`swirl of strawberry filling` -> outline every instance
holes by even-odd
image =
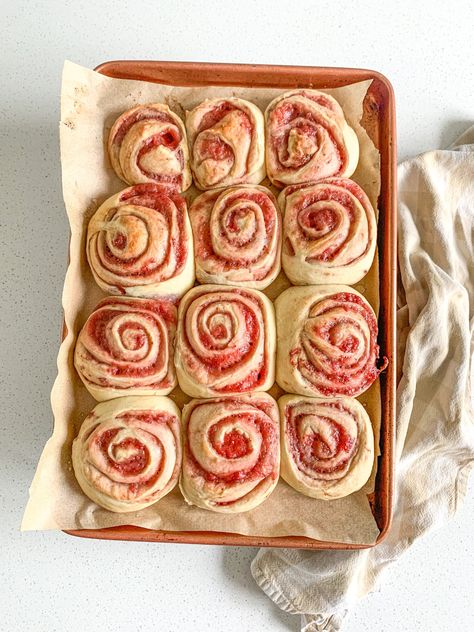
[[[123,398],[100,404],[86,418],[73,445],[73,463],[76,476],[83,490],[91,499],[111,511],[124,512],[138,510],[155,502],[171,490],[177,481],[181,460],[180,434],[178,411],[167,398],[154,398],[153,403],[154,409],[145,407],[153,398],[143,398]],[[162,410],[155,409],[164,401]]]
[[[191,163],[196,185],[203,190],[245,183],[258,183],[264,178],[263,124],[263,116],[259,109],[251,103],[237,98],[222,99],[207,100],[188,113],[186,123],[191,151]]]
[[[314,402],[303,401],[293,406],[288,407],[286,411],[286,431],[292,458],[300,471],[306,476],[315,480],[331,480],[343,478],[349,469],[353,458],[358,448],[360,429],[360,423],[355,412],[336,400],[325,402],[315,400]]]
[[[284,266],[290,276],[299,277],[298,269],[293,270],[291,265],[313,267],[316,282],[318,272],[328,272],[337,273],[345,268],[352,268],[367,257],[366,267],[356,274],[358,280],[371,264],[375,248],[376,230],[375,212],[363,190],[354,181],[344,178],[328,178],[319,182],[289,186],[282,193],[282,207],[284,211],[284,233],[285,245],[283,250]]]
[[[275,414],[275,404],[268,395],[258,394],[253,396],[237,398],[230,397],[208,400],[193,400],[185,412],[185,456],[181,486],[187,500],[199,506],[217,511],[239,511],[246,510],[260,503],[274,487],[278,478],[278,423]]]
[[[176,186],[180,190],[185,190],[191,185],[191,176],[189,167],[187,142],[184,125],[180,119],[165,104],[152,104],[137,107],[126,112],[117,119],[110,132],[108,146],[112,166],[119,177],[130,185],[149,182]]]
[[[194,396],[209,396],[195,390],[204,388],[210,393],[238,393],[269,388],[268,381],[272,381],[273,363],[271,348],[274,343],[268,330],[273,324],[272,308],[265,296],[256,291],[220,286],[201,286],[188,293],[180,306],[180,321],[177,338],[176,361],[179,381],[183,390]]]
[[[320,179],[333,176],[348,176],[352,174],[358,161],[358,142],[354,132],[346,123],[343,111],[335,99],[328,95],[314,90],[294,90],[276,98],[268,107],[266,113],[266,125],[267,133],[266,150],[268,174],[273,183],[277,186]]]
[[[269,190],[258,186],[241,186],[227,189],[207,192],[196,198],[190,210],[190,215],[195,241],[198,279],[204,282],[225,282],[237,284],[251,282],[258,289],[265,287],[275,278],[279,270],[279,262],[281,222],[275,199]]]
[[[172,344],[177,318],[176,309],[170,301],[138,299],[117,297],[104,299],[99,304],[89,318],[78,336],[75,352],[75,365],[85,384],[97,398],[103,399],[102,393],[108,389],[112,389],[105,398],[128,394],[141,389],[153,391],[164,394],[172,389],[175,383],[174,370],[172,362]]]
[[[175,277],[183,271],[188,255],[188,239],[185,228],[186,202],[173,188],[151,184],[142,184],[124,190],[110,208],[101,207],[91,221],[89,228],[87,251],[90,264],[98,280],[109,286],[113,286],[125,293],[125,288],[161,283]]]
[[[291,363],[296,366],[301,374],[317,391],[325,396],[340,395],[355,396],[369,387],[375,380],[382,369],[376,368],[379,355],[379,347],[377,343],[377,334],[378,330],[375,315],[369,305],[360,296],[347,292],[343,292],[328,296],[315,303],[310,310],[300,337],[301,346],[292,352]]]

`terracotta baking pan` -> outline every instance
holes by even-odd
[[[394,94],[389,81],[376,71],[357,69],[289,66],[247,65],[146,61],[111,61],[99,65],[95,70],[109,77],[147,81],[171,85],[190,86],[226,85],[231,86],[268,87],[286,89],[298,87],[333,88],[368,79],[373,79],[364,102],[363,125],[379,150],[381,159],[381,190],[378,205],[380,211],[378,241],[380,264],[380,285],[379,340],[381,351],[389,360],[388,369],[380,375],[382,408],[380,445],[381,453],[378,464],[375,489],[370,500],[373,513],[380,531],[377,543],[385,537],[390,526],[393,488],[393,459],[395,424],[396,337],[396,140]],[[82,537],[103,539],[250,546],[285,547],[319,549],[351,549],[368,548],[373,545],[340,543],[315,540],[300,536],[270,537],[259,537],[217,532],[177,532],[152,530],[131,526],[92,530],[71,530],[66,533]]]

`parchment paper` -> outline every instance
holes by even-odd
[[[44,448],[30,491],[30,497],[22,524],[23,529],[63,529],[98,528],[129,524],[156,529],[177,530],[207,530],[264,536],[303,535],[322,540],[346,542],[373,543],[379,532],[370,509],[366,495],[374,489],[374,472],[364,489],[343,499],[323,501],[308,498],[298,493],[281,480],[269,499],[257,508],[239,515],[216,514],[185,504],[178,488],[154,505],[137,513],[115,514],[96,506],[81,491],[74,477],[71,461],[71,444],[83,420],[95,404],[74,370],[73,357],[75,337],[96,304],[104,295],[94,282],[85,257],[85,236],[89,219],[102,201],[127,186],[115,176],[108,162],[106,144],[109,129],[119,114],[139,103],[166,102],[179,116],[206,98],[234,95],[251,100],[263,109],[282,89],[216,87],[204,88],[181,88],[136,81],[112,79],[66,61],[63,74],[60,130],[63,194],[71,229],[70,261],[65,280],[62,301],[67,332],[58,354],[58,375],[52,390],[51,398],[54,420],[53,434]],[[360,142],[361,156],[358,168],[353,177],[366,191],[372,203],[376,207],[380,184],[379,153],[359,123],[362,113],[362,102],[371,81],[326,91],[339,101],[351,126],[355,129]],[[380,394],[377,382],[361,399],[373,421],[377,446],[380,426]],[[378,310],[378,265],[376,261],[370,272],[356,287]],[[273,299],[290,284],[282,272],[266,293]],[[170,396],[181,406],[190,399],[177,388]],[[275,385],[270,393],[277,398],[284,392]],[[197,193],[192,188],[187,195],[191,200]]]

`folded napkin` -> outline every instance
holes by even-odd
[[[384,568],[399,557],[414,541],[452,516],[464,496],[469,471],[474,462],[473,374],[472,369],[474,294],[474,127],[471,127],[449,150],[429,152],[399,165],[399,265],[400,269],[398,323],[400,364],[402,372],[397,393],[396,475],[393,524],[387,538],[375,548],[361,551],[318,551],[261,549],[252,563],[253,576],[264,592],[284,611],[302,615],[301,629],[305,632],[342,630],[345,614],[359,599],[374,588]]]

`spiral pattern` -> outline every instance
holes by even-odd
[[[377,343],[378,328],[375,315],[369,304],[358,292],[346,286],[326,286],[319,290],[315,287],[301,288],[289,288],[277,299],[276,306],[279,339],[277,381],[285,390],[303,395],[338,396],[357,396],[366,390],[375,380],[385,365],[377,369],[379,350]]]
[[[77,339],[74,360],[76,368],[87,389],[97,400],[101,401],[127,395],[164,395],[169,393],[176,384],[173,360],[173,344],[177,318],[177,310],[171,302],[163,300],[137,299],[119,297],[105,299],[99,303],[86,322]]]
[[[192,234],[184,198],[174,188],[153,184],[141,184],[124,190],[110,198],[100,206],[89,223],[87,237],[87,256],[94,277],[99,286],[108,293],[147,297],[168,296],[180,296],[194,284],[194,268]]]
[[[247,396],[217,398],[209,400],[194,400],[183,410],[184,440],[183,470],[180,485],[187,502],[212,511],[230,513],[247,511],[262,503],[268,496],[277,484],[279,473],[279,430],[277,405],[271,397],[261,392]]]
[[[298,89],[281,95],[270,103],[265,113],[266,127],[266,162],[268,176],[275,186],[282,187],[286,185],[317,180],[333,176],[349,177],[356,170],[359,154],[358,138],[352,128],[348,126],[342,109],[335,99],[328,95],[315,90],[304,90]]]
[[[194,397],[209,397],[216,394],[249,392],[255,390],[267,390],[274,382],[275,328],[273,306],[266,296],[255,290],[247,290],[216,285],[205,285],[192,289],[182,300],[179,307],[175,362],[179,383],[183,391]]]
[[[108,147],[111,164],[118,177],[131,185],[145,183],[158,183],[172,185],[184,192],[192,183],[185,127],[180,118],[170,110],[166,104],[154,104],[140,105],[122,114],[116,121],[110,130]]]
[[[196,276],[201,283],[206,283],[243,285],[257,289],[264,289],[276,278],[280,269],[280,250],[281,220],[276,201],[272,193],[264,187],[248,185],[204,193],[195,199],[190,209],[190,218],[194,237],[196,256]]]
[[[308,317],[301,335],[301,354],[299,358],[293,357],[301,373],[314,388],[325,395],[356,395],[367,389],[378,376],[376,365],[379,349],[376,340],[378,331],[375,316],[371,308],[363,299],[349,292],[344,292],[324,298],[313,305],[309,312]]]
[[[73,442],[72,459],[76,477],[84,493],[93,501],[108,510],[121,513],[140,510],[158,501],[176,485],[181,464],[180,423],[179,410],[172,401],[164,397],[126,397],[98,404],[84,421],[77,437]]]
[[[283,269],[293,284],[357,283],[368,271],[373,260],[376,244],[376,221],[374,209],[363,190],[354,181],[343,178],[330,178],[314,183],[289,186],[282,191],[279,200],[284,217]]]
[[[357,400],[347,397],[330,399],[306,398],[287,394],[279,400],[279,404],[282,423],[282,477],[292,486],[303,494],[316,498],[340,498],[360,489],[368,480],[373,466],[374,456],[374,443],[372,427],[368,416],[364,408]]]
[[[186,126],[191,153],[191,166],[196,186],[200,189],[205,190],[247,183],[258,184],[265,177],[264,132],[263,114],[255,105],[242,99],[232,97],[224,99],[206,100],[186,115]]]

